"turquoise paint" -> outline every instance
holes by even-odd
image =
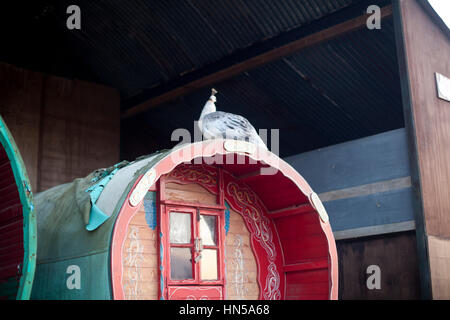
[[[108,170],[103,170],[102,172],[93,178],[92,177],[91,182],[96,182],[105,177],[108,176],[109,173]]]
[[[95,204],[104,188],[107,184],[112,178],[114,174],[118,171],[118,168],[115,168],[115,169],[108,174],[108,175],[103,178],[97,183],[93,185],[86,190],[90,195],[91,201],[91,202]],[[90,181],[94,180],[95,181],[99,179],[99,177],[95,177]],[[102,173],[103,176],[106,173]]]
[[[146,218],[147,225],[153,230],[155,230],[157,225],[157,221],[156,212],[157,212],[156,207],[156,193],[154,192],[148,192],[144,198],[145,220]]]
[[[95,177],[90,181],[95,182],[99,180],[99,182],[88,188],[85,192],[88,192],[90,197],[91,203],[91,208],[89,216],[89,222],[86,228],[88,231],[92,231],[96,229],[107,220],[109,216],[102,212],[95,204],[102,192],[105,187],[112,178],[116,172],[120,169],[121,163],[114,165],[114,169],[109,174],[107,170],[103,171],[99,176]]]
[[[16,299],[21,300],[27,300],[30,296],[34,278],[36,263],[37,237],[36,215],[33,203],[33,197],[28,176],[21,155],[13,138],[2,117],[0,115],[0,143],[6,151],[11,166],[18,190],[20,199],[22,204],[23,224],[24,257],[21,271],[22,275],[20,278],[19,287],[17,291]]]
[[[88,231],[92,231],[96,229],[102,224],[109,218],[109,216],[105,214],[94,204],[92,204],[89,217],[89,222],[86,228]]]
[[[36,279],[31,298],[34,299],[59,300],[107,300],[111,298],[111,292],[109,270],[109,256],[108,251],[102,252],[81,257],[75,257],[71,259],[67,259],[45,263],[38,263],[36,270]],[[78,266],[80,271],[80,289],[74,288],[69,290],[67,282],[74,273],[67,273],[68,267],[73,265]]]
[[[225,201],[225,208],[226,206],[225,213],[225,223],[224,227],[227,235],[229,230],[230,224],[230,208],[229,204]]]
[[[164,300],[163,294],[162,293],[164,292],[164,288],[163,265],[163,251],[164,253],[163,244],[163,235],[161,231],[160,234],[160,284],[161,296],[160,300]]]
[[[32,292],[32,299],[112,299],[111,265],[110,254],[113,232],[117,217],[126,198],[138,178],[170,152],[161,152],[144,166],[134,172],[128,181],[126,181],[127,186],[119,196],[118,204],[107,220],[94,231],[86,231],[84,216],[84,208],[91,205],[90,195],[84,192],[92,183],[93,178],[99,173],[94,172],[83,178],[77,179],[70,183],[61,185],[40,193],[35,197],[35,206],[37,214],[39,231],[38,256],[38,266]],[[82,289],[78,291],[68,291],[62,279],[67,280],[67,262],[80,266],[82,274]],[[85,195],[85,197],[78,196],[81,194]]]
[[[16,278],[17,277],[12,277],[1,283],[0,284],[0,295],[1,299],[12,300],[16,299],[18,288],[18,282]]]
[[[226,208],[225,211],[225,224],[224,226],[226,234],[227,236],[230,226],[230,208],[229,204],[225,201],[224,203]],[[224,262],[225,269],[224,271],[226,275],[227,273],[227,268],[226,270],[227,263],[226,255],[227,256],[226,250],[226,246],[224,246],[224,257],[225,255]]]

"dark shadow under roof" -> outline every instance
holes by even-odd
[[[2,29],[7,45],[0,53],[0,60],[23,67],[67,77],[74,77],[106,84],[119,90],[123,101],[131,101],[143,91],[169,84],[184,76],[212,65],[220,65],[222,61],[274,40],[323,20],[335,21],[330,17],[355,7],[358,15],[364,14],[368,3],[387,4],[382,0],[183,0],[142,0],[130,1],[108,0],[36,0],[31,4],[18,0],[14,11],[3,10],[1,22],[8,26]],[[382,30],[361,29],[307,49],[213,85],[219,90],[217,106],[220,110],[240,114],[248,118],[256,128],[280,129],[280,156],[286,156],[402,127],[403,120],[393,24],[391,17],[382,21]],[[197,119],[210,91],[208,86],[122,122],[122,156],[129,159],[137,155],[174,146],[169,137],[175,128],[185,128],[193,131],[193,121]],[[67,5],[77,4],[81,10],[81,30],[66,29]]]
[[[216,104],[219,110],[243,115],[258,129],[280,129],[280,153],[282,157],[403,127],[403,118],[399,76],[392,18],[383,19],[381,30],[371,30],[364,28],[299,52],[286,58],[270,63],[214,85],[218,91]],[[175,143],[170,141],[171,133],[178,128],[187,128],[193,136],[194,121],[198,119],[202,108],[211,93],[209,87],[187,95],[174,102],[161,105],[133,118],[124,120],[124,134],[139,127],[147,127],[149,135],[157,140],[156,149],[169,147]]]

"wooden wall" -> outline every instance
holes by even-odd
[[[241,215],[237,212],[230,210],[230,228],[226,236],[225,250],[226,254],[226,299],[233,300],[258,300],[260,291],[257,281],[257,263],[250,244],[251,236]]]
[[[450,299],[450,216],[450,102],[438,98],[435,77],[435,71],[450,79],[450,39],[438,25],[417,1],[405,0],[398,0],[396,17],[400,24],[398,28],[398,38],[400,69],[402,76],[402,88],[405,116],[411,118],[408,122],[408,127],[412,141],[412,154],[417,165],[418,186],[420,190],[423,219],[420,225],[421,243],[423,247],[425,263],[424,269],[428,268],[431,276],[432,297],[436,299]]]
[[[156,229],[149,228],[146,219],[146,214],[144,204],[131,219],[127,231],[127,237],[122,247],[123,267],[123,274],[122,283],[125,300],[157,300],[158,296],[160,283],[158,266],[158,237]]]
[[[226,299],[235,300],[256,300],[259,296],[259,287],[257,281],[257,268],[256,259],[253,253],[250,243],[250,234],[241,215],[237,212],[230,210],[230,225],[225,242],[226,288]],[[217,196],[211,193],[204,188],[197,184],[187,184],[167,183],[165,186],[165,195],[168,200],[179,201],[185,201],[213,205],[217,205]]]
[[[274,221],[283,251],[284,273],[286,281],[285,300],[327,300],[330,296],[329,250],[327,241],[323,234],[317,213],[315,211],[275,218]]]
[[[292,156],[284,159],[289,163],[302,175],[321,199],[330,217],[330,222],[336,239],[341,239],[410,230],[414,229],[414,220],[410,172],[408,160],[407,139],[404,128],[392,131]]]
[[[416,253],[415,222],[406,130],[398,129],[376,135],[289,157],[285,159],[302,175],[322,200],[327,211],[337,244],[339,267],[339,299],[406,299],[419,297],[420,291],[418,266],[419,262]],[[371,290],[366,286],[368,265],[378,265],[381,270],[381,289]]]
[[[338,257],[339,265],[339,299],[360,299],[364,300],[383,299],[419,299],[420,295],[419,274],[418,269],[417,250],[414,231],[410,231],[379,236],[342,240],[337,242]],[[370,289],[367,285],[367,281],[372,282],[369,278],[373,273],[368,267],[374,264],[380,268],[380,288],[374,288]]]
[[[201,186],[197,184],[190,184],[184,185],[170,182],[165,184],[165,193],[166,199],[177,201],[183,201],[197,203],[212,205],[217,205],[217,196],[211,193],[207,190]]]
[[[56,185],[71,181],[75,178],[83,176],[96,169],[109,166],[119,161],[120,125],[120,100],[117,90],[99,85],[76,80],[71,80],[17,68],[0,62],[0,112],[15,139],[25,163],[32,186],[34,192],[42,191]]]
[[[37,185],[38,173],[39,137],[40,116],[41,110],[40,106],[41,102],[43,75],[39,73],[20,69],[4,64],[0,64],[0,113],[11,132],[18,147],[25,164],[33,190],[36,190]]]

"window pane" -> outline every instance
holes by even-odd
[[[206,249],[202,251],[201,268],[200,275],[202,280],[217,280],[218,278],[218,271],[217,254],[217,250],[213,249]]]
[[[170,243],[185,244],[191,242],[191,214],[187,213],[175,212],[170,212]]]
[[[206,215],[201,215],[200,218],[200,237],[202,240],[202,244],[205,245],[216,245],[216,221],[217,217],[216,216]]]
[[[172,247],[170,251],[170,257],[171,279],[176,280],[193,279],[192,265],[191,260],[191,248],[180,248]]]

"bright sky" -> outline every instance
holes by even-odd
[[[439,15],[446,24],[449,29],[450,27],[450,0],[428,0],[428,1],[434,9]]]

